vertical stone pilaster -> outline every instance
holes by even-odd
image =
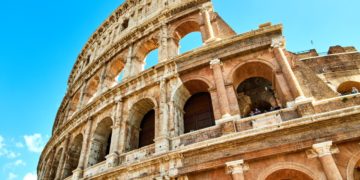
[[[159,114],[159,126],[158,133],[154,133],[158,136],[156,137],[155,138],[155,151],[157,154],[160,153],[164,153],[168,151],[169,151],[169,147],[168,126],[169,108],[167,102],[167,86],[166,79],[162,79],[160,82],[160,95]]]
[[[83,171],[85,167],[85,162],[86,156],[88,153],[89,146],[90,142],[89,142],[91,138],[90,138],[93,121],[92,117],[91,119],[90,117],[87,122],[86,127],[84,138],[80,155],[79,162],[77,169],[73,171],[73,179],[76,180],[77,180],[83,177]]]
[[[319,159],[324,169],[326,175],[329,180],[341,180],[343,179],[338,168],[332,155],[333,154],[331,150],[332,142],[333,141],[329,141],[325,142],[316,144],[315,143],[312,147],[315,152],[316,152]]]
[[[115,113],[114,111],[113,113],[114,115],[113,120],[114,118],[114,124],[112,128],[112,135],[110,149],[109,155],[106,158],[107,163],[109,167],[113,167],[118,165],[119,163],[119,142],[121,130],[121,126],[123,103],[121,99],[120,99],[116,101],[116,108],[114,108]]]
[[[65,137],[64,148],[63,146],[63,151],[60,158],[59,167],[57,170],[55,178],[55,180],[58,180],[63,179],[63,172],[65,164],[66,155],[68,150],[69,140],[70,142],[70,137]]]
[[[123,79],[129,78],[131,76],[132,72],[131,69],[132,71],[132,63],[133,45],[130,45],[128,49],[128,53],[126,63],[124,69],[124,74]]]
[[[284,39],[282,38],[274,38],[272,44],[273,49],[274,47],[274,53],[281,67],[286,79],[290,84],[290,88],[293,95],[296,99],[301,99],[305,98],[304,94],[298,81],[295,75],[287,58],[282,48],[284,47],[282,47],[284,44]]]
[[[248,165],[244,163],[244,160],[239,160],[237,161],[227,162],[226,165],[226,170],[227,174],[231,174],[233,180],[245,180],[244,173],[245,171],[249,170],[249,169]]]
[[[162,26],[160,30],[159,45],[160,45],[159,50],[159,62],[163,62],[172,58],[179,54],[179,46],[177,42],[173,36],[169,34],[169,32],[167,24],[162,24]]]
[[[216,40],[215,34],[212,26],[210,15],[208,7],[202,7],[201,10],[201,12],[205,26],[205,28],[208,34],[208,39],[204,42],[206,43],[211,42]]]
[[[216,89],[218,100],[220,107],[222,118],[225,118],[230,117],[230,107],[229,103],[226,89],[221,66],[222,66],[221,61],[220,59],[215,59],[210,62],[210,67],[213,71],[213,76],[215,81]]]

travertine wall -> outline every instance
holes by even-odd
[[[351,179],[359,176],[358,169],[360,156],[359,133],[360,96],[355,92],[345,93],[360,86],[358,61],[359,53],[353,48],[337,46],[330,48],[329,55],[320,56],[313,50],[308,53],[297,54],[286,51],[281,25],[262,24],[257,30],[238,35],[215,13],[210,0],[185,0],[133,1],[129,0],[115,11],[96,32],[85,46],[77,61],[69,78],[68,91],[60,107],[54,124],[53,133],[41,156],[38,167],[38,179],[242,179]],[[271,83],[270,91],[274,93],[274,103],[279,105],[276,109],[253,115],[246,114],[240,101],[237,89],[245,81],[250,78],[261,78]],[[185,133],[184,128],[185,106],[190,98],[200,92],[209,93],[215,121],[213,126]],[[139,136],[144,115],[150,111],[155,110],[154,139],[151,145],[139,147]],[[184,54],[178,54],[179,41],[190,32],[201,32],[203,46]],[[144,60],[148,53],[155,49],[159,49],[159,64],[147,70],[143,70]],[[124,73],[124,78],[120,83],[116,80],[120,73]]]

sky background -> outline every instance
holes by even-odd
[[[31,180],[36,179],[35,173],[40,153],[45,143],[50,136],[53,123],[56,113],[67,88],[67,79],[77,56],[90,36],[97,28],[123,1],[119,0],[108,0],[104,1],[94,0],[65,0],[59,1],[37,0],[28,1],[22,0],[0,0],[0,132],[0,180],[20,179]],[[282,23],[284,27],[284,34],[287,39],[287,49],[296,52],[317,48],[319,52],[326,52],[331,45],[355,46],[360,49],[360,28],[358,8],[360,4],[359,0],[297,0],[290,1],[286,0],[251,0],[247,1],[235,0],[213,0],[215,9],[230,26],[238,33],[246,32],[257,28],[260,23],[271,22],[275,24]],[[187,37],[182,43],[183,51],[199,44],[199,36],[194,34]]]

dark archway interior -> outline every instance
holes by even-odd
[[[154,110],[150,110],[143,118],[141,122],[140,128],[139,141],[139,148],[150,145],[154,143],[155,133],[155,112]]]
[[[263,113],[279,109],[276,99],[274,90],[271,82],[263,78],[259,77],[254,77],[246,80],[239,85],[237,89],[238,101],[241,113],[244,116],[254,115]]]
[[[185,105],[184,110],[185,113],[184,118],[184,133],[188,133],[192,131],[194,131],[205,128],[215,125],[215,121],[212,104],[211,97],[209,93],[207,92],[203,92],[195,94],[189,98]]]
[[[81,151],[82,149],[83,137],[82,135],[78,135],[74,140],[71,145],[67,154],[66,162],[64,172],[64,177],[68,177],[72,175],[72,172],[78,167]]]
[[[356,165],[354,171],[354,180],[359,180],[360,178],[360,160],[359,160]]]

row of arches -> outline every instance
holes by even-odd
[[[193,18],[190,21],[186,19],[175,25],[177,27],[164,30],[166,31],[170,31],[170,35],[164,37],[168,40],[166,40],[159,34],[163,33],[168,34],[160,30],[157,34],[151,35],[135,44],[134,48],[126,51],[113,58],[104,69],[104,72],[99,72],[92,76],[83,87],[83,90],[79,89],[73,96],[68,106],[68,115],[72,114],[83,105],[89,102],[100,93],[105,88],[110,88],[121,82],[125,78],[151,68],[157,64],[162,59],[170,58],[178,55],[181,53],[185,53],[201,46],[204,42],[205,36],[200,24],[198,18]],[[130,62],[128,57],[129,53],[132,54]]]

